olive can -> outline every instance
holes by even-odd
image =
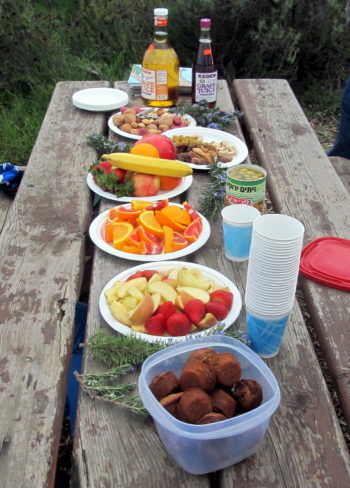
[[[240,204],[244,204],[253,206],[263,213],[264,208],[266,185],[266,170],[261,167],[256,165],[245,164],[232,167],[227,170],[226,188],[226,192],[224,200],[225,205]]]

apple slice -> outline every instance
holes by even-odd
[[[185,306],[188,302],[189,301],[193,299],[198,299],[204,302],[205,303],[209,302],[210,298],[209,293],[199,288],[192,287],[186,286],[181,286],[177,288],[177,289],[180,294],[182,301],[183,305]]]
[[[218,321],[214,315],[210,313],[206,313],[206,314],[203,318],[197,325],[198,328],[201,329],[206,329],[213,326],[217,324]]]
[[[129,320],[128,313],[128,309],[121,303],[115,300],[109,305],[109,306],[111,313],[115,319],[124,324],[129,326],[131,325],[131,321]]]
[[[117,294],[118,290],[120,287],[125,282],[115,282],[115,284],[110,288],[106,290],[105,289],[104,295],[106,299],[108,305],[110,305],[113,301],[118,299],[118,295]]]
[[[154,282],[148,284],[148,290],[151,294],[155,293],[159,293],[162,298],[166,301],[170,301],[173,303],[175,302],[177,294],[174,288],[163,281],[154,281]]]
[[[154,305],[153,312],[154,313],[156,311],[161,302],[161,297],[159,293],[157,292],[158,293],[153,293],[151,296]]]
[[[127,291],[127,294],[133,297],[139,302],[144,299],[144,294],[135,286],[130,286]]]
[[[164,278],[162,274],[160,273],[155,273],[155,274],[151,276],[152,277],[148,280],[148,284],[149,284],[155,281],[160,281]]]
[[[186,269],[182,269],[178,274],[178,284],[181,286],[191,287],[200,289],[204,290],[208,290],[210,286],[210,282],[209,280],[205,280],[198,278]]]
[[[138,277],[125,282],[119,288],[117,291],[118,298],[123,298],[127,295],[129,288],[133,286],[139,289],[141,292],[144,291],[147,285],[147,279],[144,277]]]
[[[129,318],[130,324],[135,325],[140,325],[145,323],[149,319],[153,312],[154,303],[149,293],[145,293],[143,299],[135,309],[129,312]]]

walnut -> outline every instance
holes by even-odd
[[[157,125],[153,123],[154,124],[148,124],[148,129],[151,130],[158,130],[158,126]]]
[[[117,114],[113,116],[113,123],[118,127],[119,127],[125,122],[125,118],[124,115],[120,114]]]
[[[163,114],[158,120],[159,125],[166,125],[169,127],[171,127],[173,123],[173,116],[170,114]]]
[[[130,133],[133,128],[132,128],[131,124],[127,123],[125,123],[121,125],[120,128],[123,131]]]
[[[136,122],[136,115],[131,113],[127,113],[123,115],[125,116],[125,122],[131,124],[134,122]]]
[[[150,124],[154,122],[152,121],[154,120],[145,118],[141,120],[143,121],[142,122],[145,126]]]
[[[125,114],[131,113],[132,114],[136,115],[136,111],[135,108],[129,108],[125,110],[124,113]]]

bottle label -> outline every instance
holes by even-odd
[[[195,72],[195,103],[200,101],[205,100],[209,102],[215,102],[217,97],[216,95],[217,89],[217,71],[212,71],[214,72],[209,72],[205,73],[201,72]]]
[[[142,75],[141,92],[143,99],[156,100],[168,100],[168,77],[167,70],[153,70],[142,68]]]

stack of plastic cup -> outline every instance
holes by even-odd
[[[275,214],[267,214],[259,217],[254,221],[247,276],[245,299],[247,318],[247,330],[252,349],[263,358],[274,357],[279,351],[289,316],[293,306],[299,270],[300,256],[303,242],[304,228],[301,222],[287,215]]]

